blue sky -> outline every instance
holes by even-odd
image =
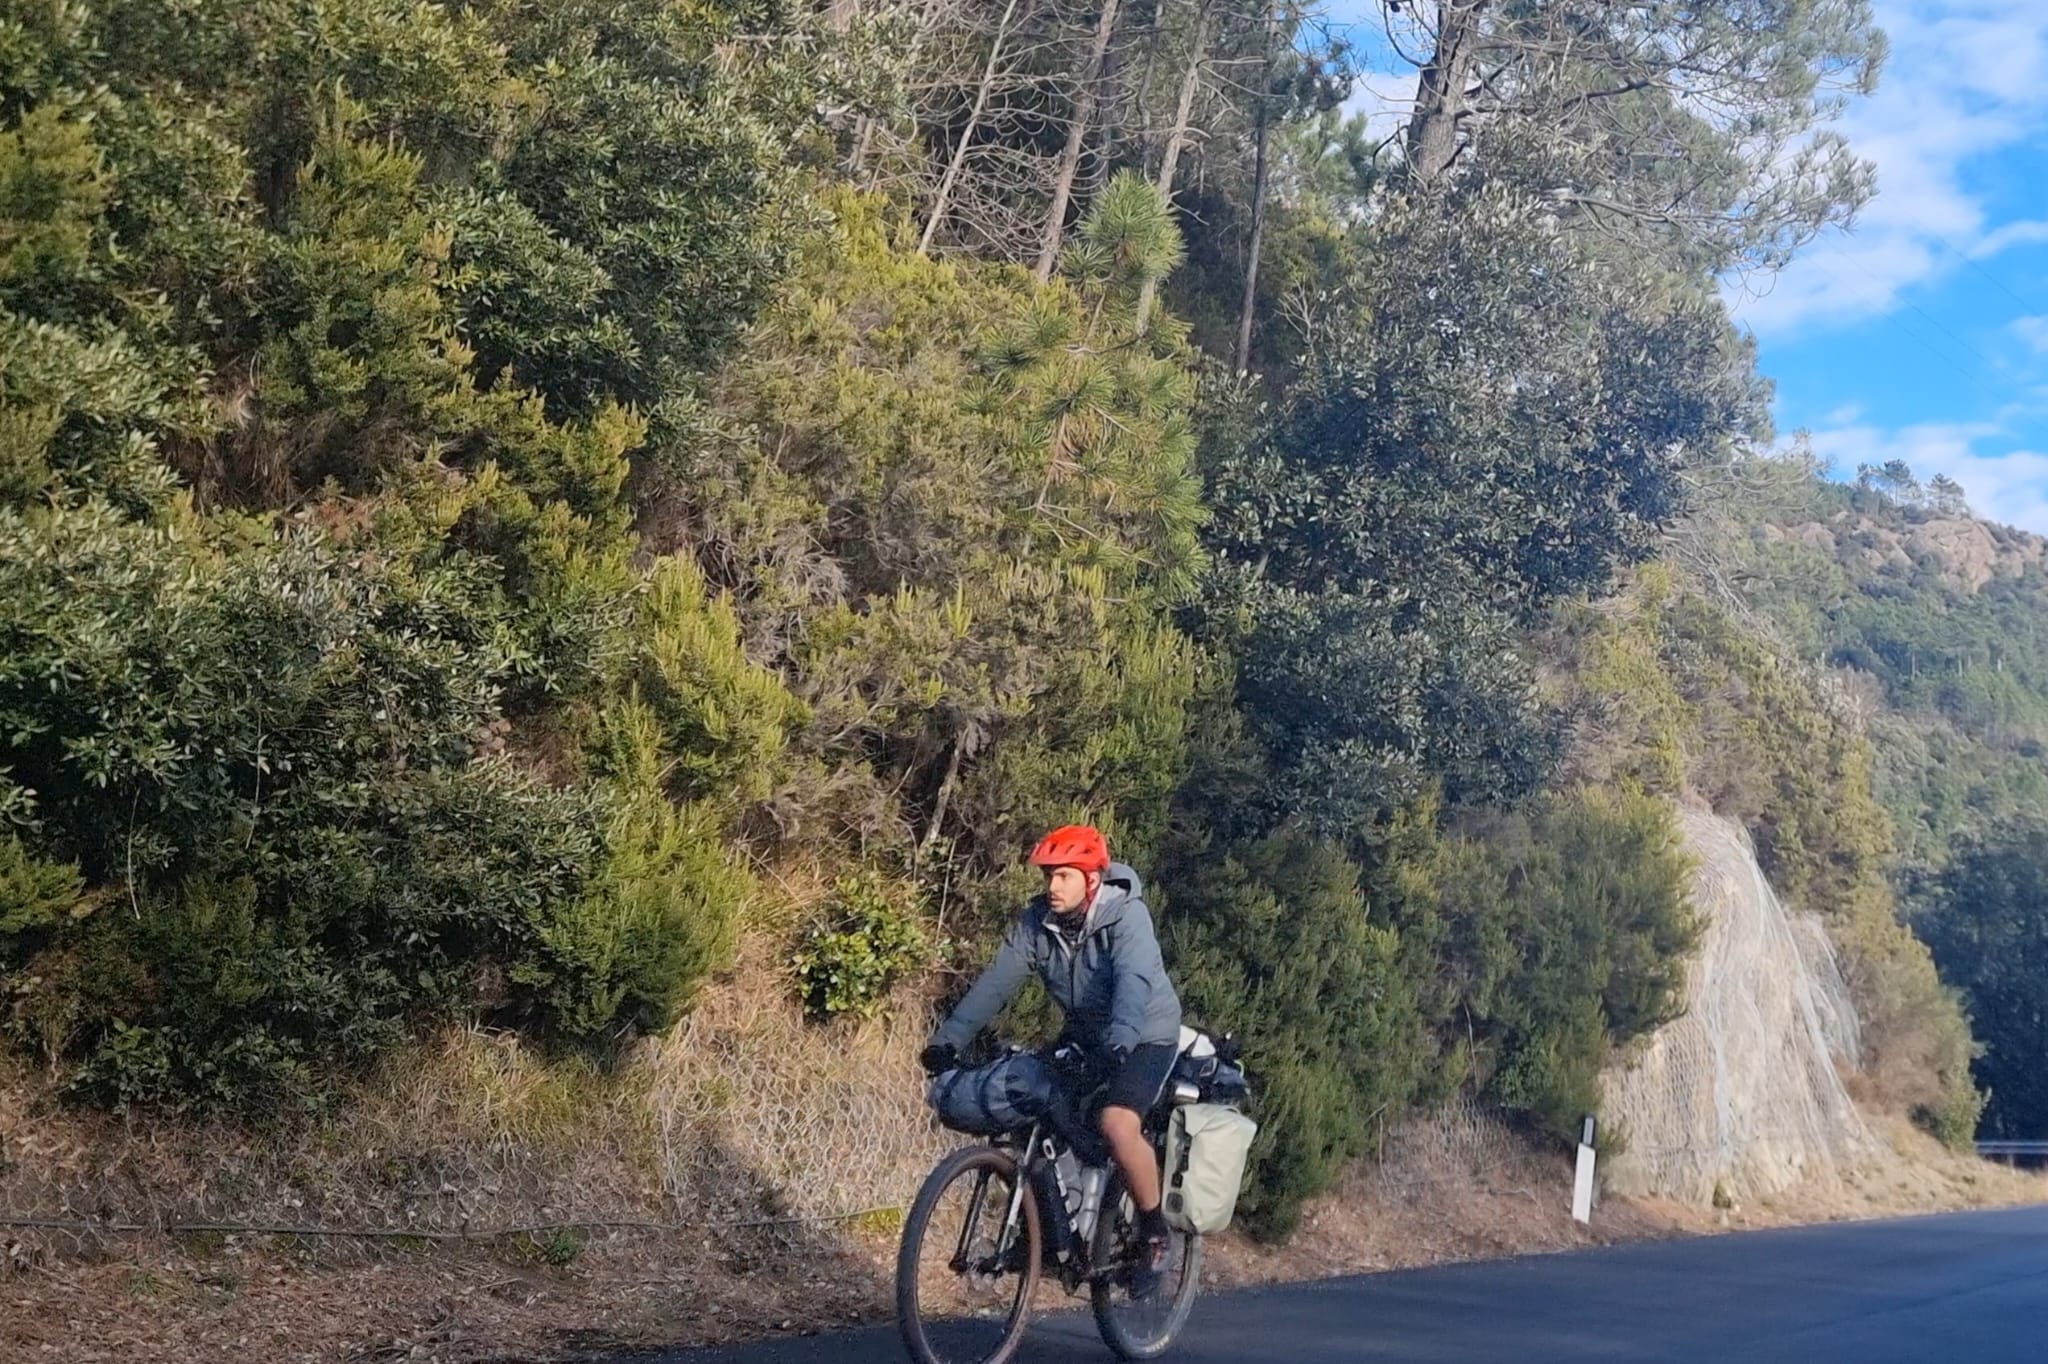
[[[1762,370],[1776,382],[1776,414],[1782,437],[1803,430],[1843,478],[1863,463],[1903,457],[1925,478],[1944,472],[1961,483],[1978,513],[2048,535],[2048,0],[1873,0],[1893,48],[1877,93],[1854,104],[1839,126],[1878,170],[1879,192],[1851,230],[1818,240],[1777,277],[1730,284],[1730,300],[1738,320],[1758,336]],[[1358,104],[1394,116],[1412,92],[1412,75],[1370,79]],[[1367,10],[1355,0],[1333,0],[1337,14]]]

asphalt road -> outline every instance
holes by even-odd
[[[2044,1364],[2048,1359],[2048,1209],[2030,1209],[1709,1237],[1403,1272],[1205,1296],[1168,1359],[1188,1364],[1273,1360],[1286,1364],[1497,1364],[1546,1364],[1598,1360],[1829,1364]],[[891,1328],[668,1355],[662,1364],[901,1364],[906,1355]],[[1038,1320],[1018,1364],[1111,1360],[1084,1312]]]

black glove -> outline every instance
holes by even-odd
[[[1070,1043],[1058,1048],[1053,1057],[1055,1069],[1068,1084],[1084,1092],[1103,1085],[1120,1070],[1129,1053],[1125,1048],[1088,1048]]]
[[[958,1048],[952,1044],[934,1042],[925,1047],[920,1056],[920,1064],[928,1075],[935,1076],[958,1067],[959,1061]]]
[[[1095,1060],[1089,1051],[1075,1043],[1065,1043],[1056,1047],[1048,1058],[1056,1074],[1065,1086],[1084,1091],[1095,1082]]]

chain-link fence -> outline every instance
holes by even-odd
[[[916,1060],[930,1021],[911,1002],[876,1019],[819,1026],[807,1020],[763,946],[728,979],[705,990],[685,1024],[607,1073],[541,1060],[511,1037],[462,1031],[394,1063],[322,1121],[264,1138],[243,1127],[151,1118],[134,1124],[55,1105],[37,1085],[0,1083],[0,1221],[0,1241],[22,1255],[104,1253],[142,1233],[215,1241],[247,1234],[287,1239],[306,1255],[335,1260],[456,1243],[492,1242],[543,1259],[600,1244],[652,1245],[690,1230],[851,1222],[888,1227],[944,1151],[961,1139],[935,1127],[922,1100],[924,1081]],[[1374,1157],[1359,1174],[1392,1192],[1471,1181],[1528,1148],[1497,1112],[1462,1100],[1431,1114],[1374,1122]]]
[[[664,1187],[676,1207],[733,1210],[732,1199],[743,1190],[746,1203],[813,1217],[843,1216],[874,1208],[905,1207],[942,1153],[959,1140],[934,1127],[923,1101],[924,1077],[916,1058],[929,1033],[929,1020],[916,1008],[858,1024],[821,1028],[808,1023],[786,999],[757,991],[725,990],[703,1001],[683,1027],[660,1044],[652,1058],[651,1108],[658,1115],[660,1164]]]
[[[0,1223],[0,1243],[17,1263],[49,1254],[101,1253],[141,1232],[207,1240],[245,1233],[296,1239],[307,1253],[332,1258],[449,1242],[507,1241],[544,1259],[596,1241],[655,1238],[703,1228],[892,1217],[952,1140],[929,1121],[916,1055],[927,1030],[919,1012],[826,1028],[808,1024],[772,970],[756,962],[707,992],[685,1025],[604,1074],[566,1062],[544,1063],[510,1037],[462,1031],[389,1067],[326,1120],[264,1136],[247,1127],[155,1118],[132,1124],[62,1106],[24,1077],[0,1075]]]

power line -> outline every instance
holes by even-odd
[[[1996,398],[2003,396],[1987,387],[1994,364],[1983,352],[1895,289],[1886,306],[1876,311],[1875,318],[1881,325],[1893,328],[1916,348],[1954,372],[1982,396]],[[1850,287],[1848,279],[1823,256],[1808,256],[1803,263],[1816,270],[1833,285],[1846,290]],[[1899,311],[1900,307],[1921,318],[1928,330],[1924,331],[1911,324]],[[1945,337],[1958,350],[1944,344],[1938,337]]]
[[[1944,250],[2024,310],[2039,307],[2041,300],[2029,301],[2022,298],[1972,256],[1958,249],[1945,237],[1935,233],[1932,239]]]

